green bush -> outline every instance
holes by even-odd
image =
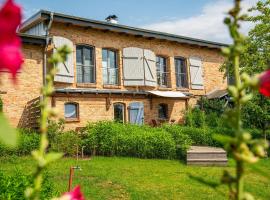
[[[213,136],[215,133],[214,131],[208,128],[201,128],[191,127],[176,125],[169,125],[165,126],[165,127],[168,133],[175,134],[188,136],[188,140],[190,140],[192,144],[193,145],[214,146],[220,146],[220,144],[215,140]],[[186,142],[189,144],[191,143],[188,141]]]
[[[0,143],[0,156],[17,155],[30,155],[33,150],[38,148],[39,147],[40,135],[36,132],[32,130],[28,129],[20,129],[19,132],[18,144],[17,147],[12,148]]]
[[[78,134],[74,131],[66,131],[68,132],[64,132],[57,134],[59,135],[55,135],[55,138],[51,141],[50,150],[64,153],[65,156],[75,156],[77,153],[77,147],[78,147],[80,151],[81,144],[81,140]]]
[[[205,127],[206,125],[206,116],[204,112],[205,111],[200,110],[200,109],[196,107],[194,108],[189,108],[188,110],[185,114],[185,125],[191,127],[198,127],[196,128]]]
[[[206,114],[205,121],[205,122],[207,126],[212,128],[215,127],[219,126],[220,121],[220,117],[216,114],[218,113],[211,112],[213,113]]]
[[[2,171],[0,171],[0,189],[1,187],[0,194],[0,199],[8,199],[25,200],[24,193],[27,187],[32,186],[32,181],[33,183],[32,177],[31,175],[27,175],[20,171],[16,171],[15,173],[11,175],[7,175]],[[41,199],[51,199],[56,193],[56,191],[54,191],[54,187],[52,182],[49,179],[48,173],[44,173],[43,178],[43,183],[41,191]]]
[[[28,129],[22,129],[24,130],[20,130],[20,137],[18,146],[16,150],[16,154],[19,155],[27,155],[31,154],[31,152],[39,147],[40,136],[41,135],[36,132],[32,130]]]
[[[186,134],[182,131],[182,126],[176,125],[171,125],[165,124],[162,128],[166,130],[169,134],[170,133],[174,140],[176,145],[176,152],[177,158],[179,158],[184,159],[186,156],[186,152],[192,144],[193,142],[190,136]]]
[[[203,110],[207,115],[211,113],[215,113],[217,116],[221,116],[224,112],[226,108],[225,105],[226,105],[226,101],[225,100],[215,99],[208,99],[204,97],[202,97],[202,98],[198,100],[197,104],[201,110]]]
[[[61,134],[64,130],[64,123],[65,123],[63,119],[58,120],[60,121],[56,121],[50,120],[48,122],[48,130],[47,134],[48,134],[49,143],[53,142],[57,135]]]
[[[162,129],[155,128],[151,128],[146,126],[141,126],[104,121],[105,122],[99,122],[94,125],[93,124],[89,124],[86,129],[88,137],[88,139],[83,140],[88,142],[83,142],[86,147],[86,151],[91,152],[95,149],[95,151],[98,155],[113,156],[130,156],[144,158],[175,158],[176,154],[176,148],[175,143],[171,135]]]

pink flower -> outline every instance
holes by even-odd
[[[58,200],[85,200],[80,190],[80,186],[76,186],[71,192],[68,192],[64,194],[61,198],[57,199]]]
[[[7,0],[5,4],[3,6],[0,11],[0,59],[0,69],[8,69],[12,74],[12,76],[15,80],[17,71],[20,69],[23,62],[23,58],[22,53],[20,49],[21,45],[21,41],[19,37],[17,35],[16,31],[21,22],[21,8],[12,1],[14,0]]]
[[[270,70],[265,71],[260,77],[260,81],[259,88],[260,93],[264,95],[265,96],[270,97]]]
[[[20,26],[21,20],[21,9],[18,5],[14,4],[13,0],[7,0],[5,4],[3,6],[0,12],[0,30],[1,34],[5,33],[9,34],[13,33],[12,34],[16,33],[16,31],[19,24]]]

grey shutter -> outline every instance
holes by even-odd
[[[132,124],[142,125],[144,122],[144,104],[141,102],[133,102],[129,104],[129,122]]]
[[[123,48],[123,73],[124,85],[127,86],[140,86],[144,85],[144,78],[143,59],[143,49],[138,48],[134,47]]]
[[[194,89],[204,89],[203,82],[202,62],[200,58],[196,57],[190,57],[189,60],[190,66],[190,70],[191,88]]]
[[[155,54],[151,50],[145,49],[144,50],[144,61],[145,79],[145,85],[150,86],[155,86],[157,85],[156,70],[156,58]]]
[[[59,63],[57,67],[58,69],[58,71],[54,78],[54,81],[59,82],[69,83],[73,83],[74,81],[74,70],[73,51],[73,42],[66,38],[57,36],[54,36],[53,38],[54,48],[54,52],[55,52],[57,48],[64,46],[62,45],[67,45],[72,51],[73,52],[69,54],[65,63]]]

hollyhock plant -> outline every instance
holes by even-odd
[[[265,71],[260,77],[260,81],[259,88],[260,93],[265,96],[270,97],[270,70]]]
[[[17,35],[16,31],[21,22],[22,15],[20,6],[19,6],[12,1],[14,0],[7,0],[4,4],[0,10],[0,59],[0,69],[6,69],[11,72],[13,79],[14,77],[15,80],[17,71],[20,69],[23,62],[23,58],[21,50],[21,43],[20,39]]]

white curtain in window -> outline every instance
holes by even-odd
[[[76,108],[76,105],[74,104],[66,104],[65,107],[65,118],[76,118],[77,117],[76,110],[77,112]]]

